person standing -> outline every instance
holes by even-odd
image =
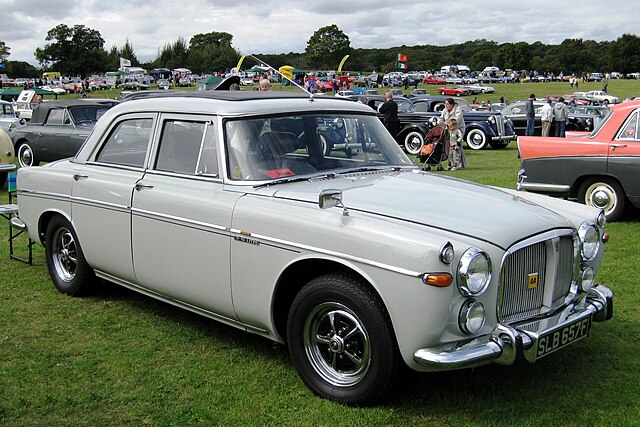
[[[399,130],[398,107],[397,103],[393,99],[393,95],[389,90],[385,96],[386,101],[380,106],[379,111],[384,116],[383,121],[384,124],[387,129],[394,138],[397,136]]]
[[[544,137],[548,137],[551,127],[554,115],[553,112],[552,101],[549,97],[546,102],[541,109],[542,135]]]
[[[533,103],[536,99],[535,94],[531,93],[529,99],[525,102],[526,120],[526,125],[525,136],[533,136],[535,127],[535,108]]]
[[[564,97],[559,97],[557,102],[553,108],[553,122],[555,126],[555,137],[565,137],[565,133],[566,123],[568,119],[568,108],[564,102]]]
[[[463,136],[461,132],[457,127],[457,123],[456,119],[451,118],[448,123],[449,152],[448,162],[448,166],[447,170],[454,170],[459,169],[462,165],[462,154],[463,156],[462,142]]]
[[[463,113],[462,111],[453,98],[447,98],[445,101],[445,107],[442,111],[440,116],[438,120],[438,124],[447,127],[451,118],[456,119],[457,127],[464,136],[466,126],[464,120]]]

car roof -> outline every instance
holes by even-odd
[[[84,99],[64,100],[48,101],[39,103],[33,110],[33,114],[30,123],[34,124],[37,123],[44,123],[50,110],[56,108],[70,108],[78,106],[81,107],[85,107],[93,105],[96,106],[111,106],[114,101],[112,100],[92,100],[85,98]]]

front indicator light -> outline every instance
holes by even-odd
[[[472,300],[467,300],[462,307],[459,316],[459,327],[464,333],[472,335],[477,334],[483,328],[485,321],[485,310],[482,303]]]
[[[448,273],[439,273],[429,274],[425,273],[422,278],[423,282],[426,284],[438,287],[446,287],[450,285],[453,281],[452,276]]]

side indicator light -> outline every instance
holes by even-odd
[[[450,286],[453,280],[452,276],[448,273],[435,273],[431,274],[425,273],[422,278],[423,282],[426,284],[439,287],[445,287]]]

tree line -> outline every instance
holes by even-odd
[[[380,49],[353,48],[347,35],[334,24],[318,29],[309,39],[304,53],[258,53],[254,56],[276,68],[286,64],[302,69],[320,69],[335,70],[344,55],[351,55],[343,69],[366,72],[374,71],[385,72],[396,70],[398,53],[408,54],[408,68],[414,70],[439,70],[441,66],[451,64],[466,64],[473,70],[480,70],[487,66],[496,66],[502,69],[524,70],[578,75],[588,72],[618,71],[624,74],[640,71],[640,38],[632,34],[624,34],[614,41],[598,41],[578,39],[566,39],[558,45],[549,45],[539,42],[499,43],[483,39],[445,46],[426,45],[402,46]],[[18,77],[37,77],[44,71],[59,71],[65,75],[84,76],[118,69],[120,57],[130,60],[132,64],[146,69],[186,67],[199,74],[228,70],[237,65],[242,53],[232,47],[233,36],[225,32],[213,32],[195,35],[188,41],[182,37],[160,48],[155,59],[145,62],[139,60],[129,40],[121,47],[114,46],[105,50],[105,42],[99,31],[80,25],[69,26],[61,24],[48,31],[44,46],[36,48],[34,55],[41,67],[20,61],[9,61],[10,47],[0,40],[0,61],[6,73]],[[243,63],[246,69],[259,62],[249,56]]]

